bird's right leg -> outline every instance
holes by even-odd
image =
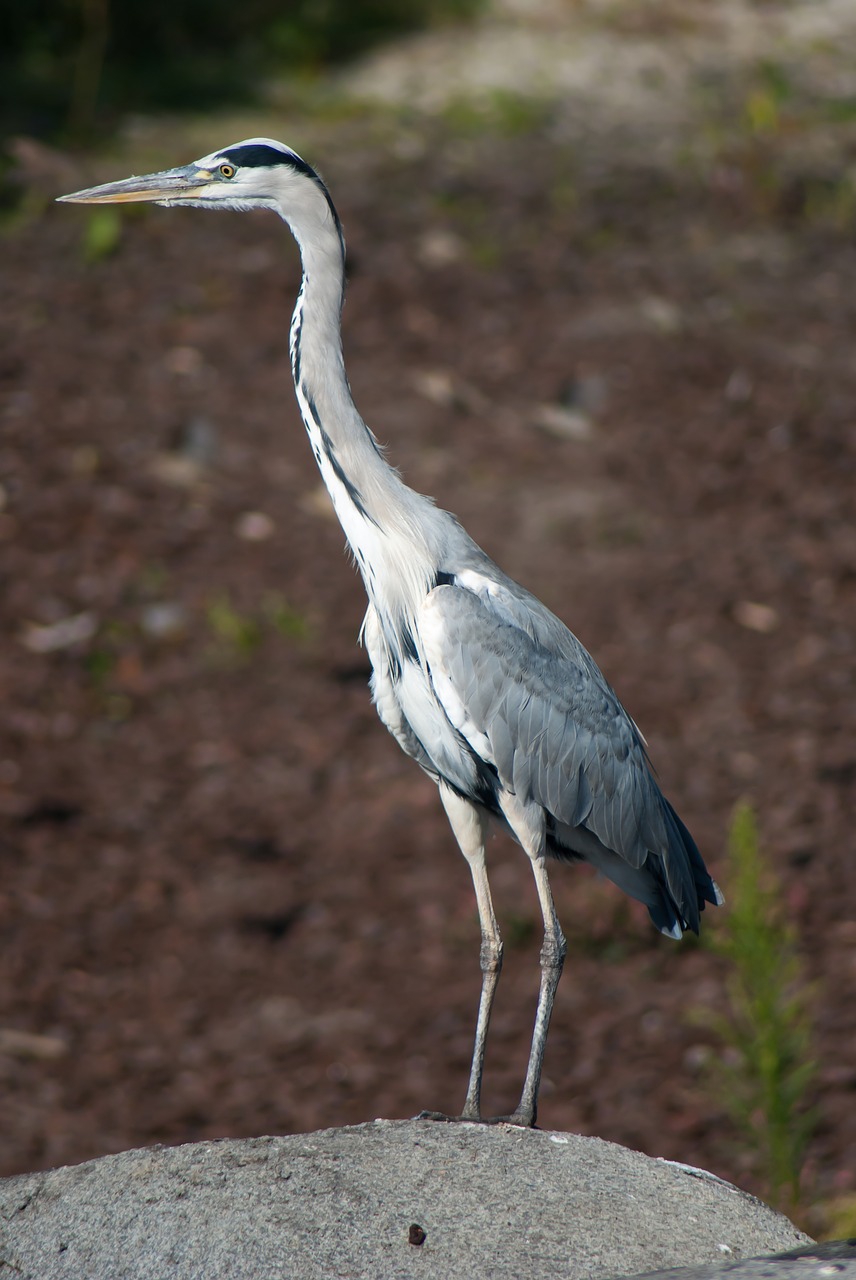
[[[482,983],[474,1047],[466,1099],[460,1119],[477,1121],[481,1119],[480,1101],[486,1042],[493,1001],[502,966],[503,947],[492,902],[485,861],[486,815],[474,805],[441,783],[440,796],[459,846],[470,867],[478,909],[481,932],[480,960],[482,975]]]

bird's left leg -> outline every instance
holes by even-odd
[[[544,926],[544,939],[541,952],[541,980],[529,1060],[521,1098],[514,1113],[504,1119],[511,1123],[527,1127],[534,1126],[537,1114],[537,1101],[547,1036],[556,992],[563,968],[567,948],[555,908],[546,869],[545,833],[543,811],[537,806],[523,806],[516,797],[506,796],[502,803],[503,811],[515,834],[531,860]]]
[[[481,932],[480,962],[482,973],[482,984],[474,1048],[466,1099],[460,1119],[477,1121],[481,1118],[480,1100],[486,1042],[493,1001],[502,966],[503,947],[492,901],[485,863],[485,840],[487,821],[484,812],[441,783],[440,797],[458,843],[470,867],[478,908]]]

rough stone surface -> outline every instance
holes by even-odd
[[[662,1270],[637,1277],[636,1280],[726,1280],[832,1280],[856,1280],[856,1238],[815,1244],[771,1257],[764,1257],[693,1267]]]
[[[416,1121],[379,1122],[309,1134],[138,1150],[72,1167],[4,1180],[0,1185],[0,1276],[50,1280],[86,1276],[88,1280],[162,1280],[166,1277],[276,1280],[280,1277],[464,1278],[606,1277],[727,1261],[791,1249],[809,1241],[788,1220],[734,1187],[702,1171],[648,1157],[593,1138],[564,1134]]]

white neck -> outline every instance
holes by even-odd
[[[300,248],[304,276],[291,324],[291,360],[298,404],[320,472],[361,573],[370,599],[392,618],[411,616],[429,586],[436,568],[436,555],[426,541],[425,531],[440,514],[428,499],[408,488],[384,458],[378,444],[355,407],[345,371],[341,340],[341,315],[344,279],[344,244],[324,191],[306,178],[299,203],[290,196],[285,217]]]

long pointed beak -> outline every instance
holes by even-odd
[[[96,204],[103,203],[150,202],[170,203],[193,197],[211,182],[212,174],[206,170],[190,165],[184,167],[104,184],[58,197],[59,202]]]

